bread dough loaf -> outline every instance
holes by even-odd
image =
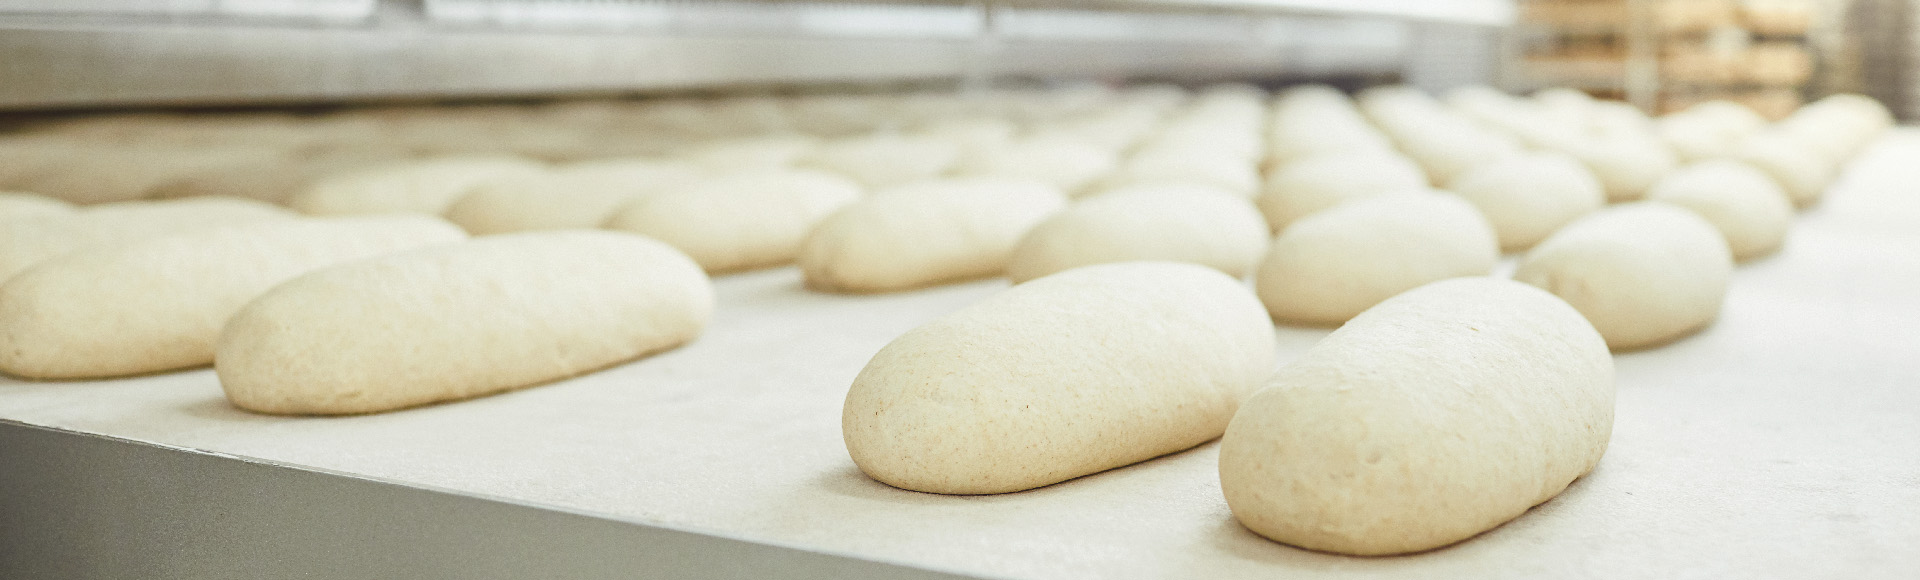
[[[1603,206],[1606,200],[1602,185],[1586,167],[1570,156],[1552,152],[1536,152],[1488,163],[1469,170],[1449,185],[1449,189],[1476,206],[1490,222],[1499,238],[1502,251],[1518,251],[1531,247],[1565,224]]]
[[[478,185],[448,208],[446,217],[475,236],[534,230],[595,228],[603,225],[617,209],[647,194],[693,185],[704,175],[691,164],[648,160],[628,160],[620,163],[599,161],[572,165],[551,171],[502,179]]]
[[[1005,493],[1035,488],[1183,450],[1218,437],[1237,405],[1272,371],[1276,347],[1273,330],[1240,282],[1209,268],[1187,264],[1136,262],[1083,267],[1031,281],[907,332],[880,350],[854,380],[843,407],[843,433],[850,456],[866,474],[884,483],[909,490],[953,494]]]
[[[805,236],[815,224],[834,211],[861,198],[859,185],[835,174],[811,170],[778,170],[746,173],[713,179],[690,187],[644,196],[620,208],[606,223],[606,227],[641,234],[666,242],[689,255],[709,273],[723,273],[792,263]]]
[[[1174,192],[1145,188],[1099,195],[1080,202],[1034,226],[1014,249],[1006,273],[1015,284],[1075,267],[1101,263],[1151,260],[1195,263],[1215,268],[1238,279],[1249,271],[1269,243],[1267,227],[1258,210],[1244,197],[1225,191]]]
[[[228,321],[219,338],[215,367],[229,400],[243,409],[276,414],[337,414],[370,413],[479,396],[567,378],[680,345],[699,334],[710,318],[714,299],[712,285],[692,260],[663,243],[621,232],[562,230],[493,236],[456,244],[418,249],[318,270],[281,284],[245,306]]]
[[[280,220],[198,230],[155,238],[144,242],[76,252],[49,260],[0,285],[0,370],[18,376],[46,379],[96,378],[154,372],[210,364],[221,325],[244,304],[279,283],[309,271],[334,264],[431,244],[456,242],[466,237],[457,227],[431,216],[397,216]]]
[[[528,159],[509,156],[463,156],[405,162],[354,171],[322,178],[288,200],[288,206],[306,214],[321,215],[392,213],[423,213],[437,215],[444,213],[448,206],[475,187],[485,183],[534,175],[545,170],[542,164]]]
[[[282,208],[262,202],[236,198],[205,197],[153,202],[138,201],[96,205],[83,208],[72,214],[40,220],[18,220],[0,228],[0,283],[35,264],[76,250],[125,244],[156,236],[209,227],[273,219],[289,219],[295,215]]]
[[[0,192],[0,221],[24,218],[43,218],[73,213],[75,209],[72,204],[53,198],[30,193],[10,192]]]
[[[1302,217],[1356,199],[1387,193],[1425,190],[1428,186],[1427,176],[1412,160],[1390,152],[1337,152],[1300,158],[1279,168],[1270,175],[1257,202],[1271,228],[1278,232]]]
[[[1772,254],[1783,245],[1795,213],[1793,206],[1784,190],[1763,172],[1742,162],[1723,159],[1702,162],[1685,167],[1655,184],[1648,196],[1649,200],[1673,204],[1690,209],[1714,225],[1724,237],[1735,260],[1742,261]]]
[[[1780,133],[1764,133],[1748,139],[1739,145],[1733,157],[1765,172],[1787,193],[1796,207],[1808,207],[1817,203],[1832,180],[1836,169],[1807,147]]]
[[[721,140],[703,144],[684,154],[683,158],[712,171],[731,172],[782,169],[792,166],[812,151],[818,144],[818,139],[800,134],[777,134]]]
[[[957,143],[939,138],[888,134],[883,133],[830,141],[813,150],[800,164],[805,167],[817,168],[842,174],[870,188],[881,188],[934,178],[944,174],[956,164],[962,151]]]
[[[1112,170],[1117,166],[1116,156],[1112,151],[1075,139],[1063,137],[1018,139],[999,147],[977,150],[964,157],[955,173],[962,175],[980,175],[1030,179],[1043,182],[1070,193],[1078,193]]]
[[[1066,197],[1055,189],[1036,182],[974,180],[954,180],[922,183],[884,191],[845,207],[821,221],[805,238],[797,260],[809,288],[826,291],[875,292],[902,290],[955,281],[998,275],[1004,271],[1014,244],[1036,224],[1066,206]]]
[[[1251,197],[1259,192],[1259,176],[1256,163],[1219,151],[1196,147],[1145,148],[1127,159],[1102,185],[1107,188],[1164,183],[1191,183],[1209,186]]]
[[[1462,541],[1511,519],[1559,494],[1570,482],[1594,469],[1607,448],[1613,422],[1615,390],[1612,360],[1603,341],[1578,313],[1551,295],[1512,281],[1489,278],[1463,278],[1432,283],[1388,300],[1358,316],[1280,370],[1235,413],[1220,446],[1219,472],[1222,490],[1235,519],[1261,536],[1308,549],[1354,555],[1387,555],[1427,550]]]
[[[1488,275],[1498,262],[1499,254],[1495,233],[1487,222],[1473,206],[1455,196],[1436,193],[1389,194],[1350,203],[1304,218],[1280,233],[1253,276],[1256,292],[1276,321],[1313,325],[1338,325],[1387,298],[1413,288],[1445,278]]]
[[[1678,167],[1678,157],[1659,139],[1650,135],[1606,138],[1581,142],[1568,152],[1581,160],[1601,182],[1606,192],[1608,201],[1616,203],[1641,199],[1651,185]]]
[[[1616,351],[1638,348],[1669,342],[1699,330],[1716,318],[1726,293],[1733,262],[1726,241],[1710,222],[1683,208],[1662,203],[1644,202],[1618,206],[1592,214],[1565,227],[1527,253],[1520,262],[1513,278],[1555,293],[1582,313]]]

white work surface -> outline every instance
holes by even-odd
[[[882,296],[842,296],[805,292],[792,268],[721,278],[718,315],[705,335],[684,348],[592,375],[509,394],[372,416],[297,419],[250,414],[227,405],[210,369],[103,382],[34,383],[0,380],[0,418],[190,448],[853,556],[985,576],[1023,578],[1242,578],[1461,577],[1727,578],[1920,577],[1920,186],[1920,134],[1904,129],[1864,155],[1821,207],[1801,217],[1784,252],[1738,269],[1720,321],[1705,332],[1666,347],[1618,356],[1618,404],[1611,446],[1597,470],[1551,501],[1490,532],[1450,547],[1406,557],[1358,558],[1305,551],[1263,540],[1234,522],[1217,486],[1217,444],[1032,491],[996,496],[948,497],[893,489],[864,477],[847,456],[840,437],[840,405],[850,382],[869,357],[895,335],[1003,289],[999,280]],[[1310,347],[1326,330],[1279,328],[1282,362]]]

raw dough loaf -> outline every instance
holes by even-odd
[[[728,139],[705,143],[684,154],[684,159],[713,171],[729,172],[780,169],[792,166],[818,145],[818,139],[800,134],[784,134]]]
[[[153,202],[139,201],[97,205],[83,208],[72,214],[41,220],[22,220],[13,222],[0,229],[0,283],[35,264],[76,250],[125,244],[152,237],[202,228],[272,219],[291,219],[295,214],[271,204],[246,199],[206,197]]]
[[[1531,247],[1565,224],[1602,207],[1607,200],[1602,185],[1584,165],[1570,156],[1552,152],[1537,152],[1491,162],[1470,170],[1450,184],[1449,189],[1476,206],[1486,217],[1498,235],[1502,251],[1518,251]]]
[[[1006,274],[1015,284],[1075,267],[1101,263],[1152,260],[1196,263],[1214,268],[1237,278],[1249,271],[1269,243],[1267,226],[1252,203],[1237,194],[1216,190],[1177,192],[1143,188],[1105,194],[1082,201],[1036,225],[1015,247]]]
[[[1301,217],[1353,200],[1386,193],[1425,190],[1428,186],[1427,176],[1412,160],[1390,152],[1337,152],[1303,157],[1281,167],[1270,175],[1261,194],[1256,200],[1273,231],[1280,231]]]
[[[1621,202],[1641,199],[1652,185],[1678,167],[1678,157],[1658,138],[1649,134],[1602,138],[1579,142],[1568,152],[1581,160],[1603,184],[1609,202]]]
[[[423,213],[437,215],[444,213],[448,206],[475,187],[485,183],[534,175],[546,170],[540,163],[524,158],[508,156],[461,156],[406,162],[344,173],[320,179],[288,200],[288,206],[307,214],[323,215],[390,213]]]
[[[1785,191],[1763,172],[1742,162],[1722,159],[1702,162],[1685,167],[1657,183],[1648,194],[1649,200],[1674,204],[1690,209],[1714,225],[1726,240],[1735,261],[1742,261],[1770,254],[1781,248],[1788,233],[1795,210]]]
[[[879,292],[910,289],[954,281],[997,275],[1004,271],[1014,245],[1037,223],[1066,206],[1066,197],[1055,189],[1036,182],[969,180],[950,180],[911,185],[884,191],[850,205],[823,219],[805,238],[797,260],[810,289],[849,292]]]
[[[1613,422],[1615,392],[1613,363],[1603,341],[1577,312],[1549,294],[1504,279],[1464,278],[1433,283],[1394,297],[1360,315],[1281,369],[1237,411],[1220,444],[1219,475],[1228,506],[1242,525],[1267,538],[1308,549],[1356,555],[1383,555],[1423,551],[1459,542],[1498,525],[1551,498],[1596,466],[1607,448]]]
[[[1109,150],[1076,139],[1064,137],[1019,139],[999,147],[976,150],[963,159],[955,173],[962,175],[981,175],[1031,179],[1041,181],[1067,192],[1079,192],[1114,169],[1117,163],[1115,154]]]
[[[1222,189],[1249,197],[1256,195],[1259,189],[1259,175],[1256,162],[1239,158],[1228,152],[1209,148],[1172,146],[1142,149],[1129,158],[1113,173],[1108,176],[1103,184],[1106,188],[1161,183],[1194,183]]]
[[[1393,295],[1443,278],[1488,275],[1499,259],[1496,234],[1475,207],[1457,197],[1438,193],[1410,193],[1380,196],[1353,202],[1304,218],[1280,233],[1256,271],[1254,285],[1259,297],[1276,320],[1315,325],[1338,325]]]
[[[74,213],[75,209],[72,204],[50,197],[30,193],[8,192],[0,192],[0,220],[9,220],[27,218],[44,218]]]
[[[697,182],[703,173],[688,163],[636,159],[621,162],[597,161],[572,165],[552,171],[504,179],[478,185],[448,208],[446,217],[475,236],[535,230],[596,228],[603,224],[619,208],[651,193],[685,187]]]
[[[792,262],[809,230],[824,217],[861,197],[861,190],[857,183],[837,175],[814,170],[784,170],[743,173],[711,180],[690,187],[647,195],[617,210],[606,223],[607,228],[632,232],[661,240],[688,254],[710,274],[781,265]]]
[[[1816,204],[1835,175],[1836,169],[1808,147],[1781,133],[1762,133],[1746,140],[1739,145],[1733,157],[1763,171],[1783,189],[1796,207],[1808,207]]]
[[[378,216],[274,221],[206,229],[155,238],[146,242],[71,253],[45,262],[0,285],[0,370],[20,377],[64,379],[106,377],[162,371],[211,363],[221,326],[240,307],[273,286],[308,271],[343,262],[431,244],[457,242],[466,236],[451,224],[431,216]]]
[[[1712,224],[1690,211],[1672,205],[1648,202],[1619,206],[1598,212],[1568,225],[1523,256],[1513,278],[1556,294],[1584,314],[1615,351],[1644,347],[1671,341],[1699,330],[1716,318],[1726,293],[1733,262],[1725,240]]]
[[[884,483],[909,490],[953,494],[1006,493],[1034,488],[1184,450],[1219,436],[1238,404],[1273,371],[1275,336],[1258,303],[1238,281],[1207,268],[1185,264],[1142,262],[1083,267],[1025,283],[908,332],[885,346],[855,378],[843,408],[843,433],[850,456],[866,474]]]
[[[888,134],[883,134],[829,141],[815,149],[801,162],[803,166],[827,170],[847,176],[871,188],[880,188],[933,178],[944,174],[956,164],[962,151],[957,143],[939,138]]]
[[[512,234],[408,251],[319,270],[283,283],[245,306],[228,321],[219,338],[215,367],[229,400],[243,409],[275,414],[342,414],[379,412],[527,387],[585,373],[682,344],[700,333],[712,313],[713,287],[694,262],[663,243],[625,233],[569,230]]]

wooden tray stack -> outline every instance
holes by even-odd
[[[1784,116],[1802,104],[1802,89],[1814,75],[1815,59],[1807,39],[1818,22],[1817,0],[1522,0],[1516,29],[1512,81],[1524,88],[1567,86],[1610,97],[1623,98],[1654,112],[1675,111],[1704,100],[1725,99],[1743,103],[1773,118]]]

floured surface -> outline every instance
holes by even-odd
[[[1006,282],[980,282],[893,295],[845,296],[806,292],[793,268],[719,278],[720,305],[706,334],[687,347],[587,377],[484,399],[373,416],[338,418],[284,418],[248,414],[227,405],[209,370],[93,383],[29,383],[0,379],[0,418],[220,452],[815,549],[981,575],[1023,578],[1527,577],[1676,578],[1910,577],[1920,566],[1920,337],[1920,190],[1920,134],[1908,129],[1872,150],[1821,206],[1800,219],[1784,251],[1737,269],[1721,320],[1701,334],[1665,347],[1617,357],[1618,398],[1612,446],[1594,473],[1519,519],[1459,545],[1403,558],[1352,558],[1303,551],[1262,540],[1233,522],[1217,486],[1215,445],[1033,491],[999,496],[945,497],[892,489],[863,477],[847,456],[840,438],[840,403],[852,379],[871,355],[899,333],[992,294]],[[1282,328],[1280,360],[1291,360],[1327,331]]]

